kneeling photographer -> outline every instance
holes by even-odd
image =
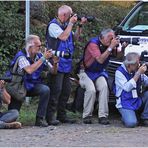
[[[142,86],[148,86],[148,78],[144,73],[146,72],[147,68],[146,64],[145,63],[140,66],[140,58],[138,53],[134,52],[131,52],[126,55],[126,57],[124,63],[116,70],[115,74],[115,78],[114,91],[117,98],[116,101],[116,106],[118,110],[122,117],[122,120],[125,126],[131,128],[135,127],[136,126],[141,122],[144,126],[148,126],[148,91],[145,91],[143,92]]]
[[[13,109],[14,110],[10,110],[5,112],[0,112],[0,129],[16,129],[21,128],[21,124],[20,122],[16,122],[17,119],[19,115],[19,112],[17,110]],[[2,102],[6,104],[10,104],[11,100],[11,96],[10,96],[5,88],[5,81],[0,79],[0,107],[2,106]]]
[[[49,50],[45,50],[43,54],[41,52],[41,42],[39,37],[35,35],[29,35],[26,40],[26,44],[25,48],[19,51],[15,56],[11,63],[11,67],[13,67],[13,70],[14,74],[17,70],[17,76],[13,75],[12,80],[14,80],[13,78],[16,77],[16,84],[18,84],[19,74],[20,76],[21,74],[20,79],[22,79],[22,84],[24,84],[26,90],[27,96],[39,96],[39,102],[36,116],[36,120],[35,125],[38,126],[45,127],[49,125],[45,122],[45,117],[48,103],[50,95],[50,90],[48,86],[43,83],[41,76],[43,71],[47,66],[51,66],[51,72],[55,73],[57,68],[57,63],[58,61],[56,59],[54,65],[51,65],[48,60],[48,59],[52,57],[52,52]],[[9,93],[10,91],[10,95],[13,96],[10,104],[9,105],[9,109],[16,109],[19,111],[21,107],[23,101],[18,99],[20,98],[16,96],[14,92],[14,86],[13,84],[11,88],[11,85],[8,90]],[[17,67],[15,72],[14,68],[15,67],[15,65]],[[22,88],[18,88],[18,92],[20,89]]]

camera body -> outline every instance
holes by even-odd
[[[80,21],[81,21],[82,17],[85,17],[86,18],[88,22],[92,22],[96,19],[95,18],[94,16],[83,16],[77,15],[77,20]]]

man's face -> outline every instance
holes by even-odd
[[[130,67],[131,72],[136,72],[138,69],[140,64],[139,59],[135,60],[138,61],[134,64],[131,64]]]
[[[40,51],[41,45],[41,41],[38,39],[34,39],[34,44],[30,49],[31,54],[35,55]]]
[[[115,38],[115,36],[114,32],[110,32],[106,34],[107,35],[102,38],[102,42],[104,46],[109,46],[110,45],[113,38]]]
[[[64,22],[68,22],[71,17],[73,14],[73,12],[70,12],[70,11],[64,14]]]

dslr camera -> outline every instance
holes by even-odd
[[[88,22],[92,22],[96,19],[95,18],[94,16],[83,16],[77,15],[78,21],[81,21],[82,17],[85,17],[86,18]]]
[[[80,20],[84,17],[86,18],[88,22],[93,22],[95,19],[95,17],[93,16],[83,16],[75,14],[71,15],[73,16],[77,16],[77,20],[80,21],[82,21]]]
[[[66,51],[59,51],[50,49],[46,49],[49,50],[53,53],[52,54],[58,57],[64,58],[67,59],[71,58],[71,54],[68,50]]]

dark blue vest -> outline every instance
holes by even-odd
[[[142,101],[140,97],[134,98],[133,99],[132,91],[128,92],[127,92],[123,90],[120,97],[121,99],[121,103],[122,107],[126,109],[135,110],[139,109],[140,105],[141,107]],[[133,74],[129,74],[121,65],[118,69],[126,78],[128,82],[131,78],[135,77],[134,76],[134,72]],[[136,87],[137,94],[140,94],[141,81],[141,77],[137,82],[137,89]]]
[[[61,26],[61,28],[64,32],[66,26],[62,26],[57,20],[58,19],[54,19],[50,22],[49,23],[47,27],[46,34],[46,44],[48,48],[51,48],[58,51],[65,51],[65,52],[67,51],[72,55],[74,51],[73,36],[71,31],[70,35],[66,41],[64,41],[50,37],[48,30],[50,24],[53,23],[57,24],[60,28]],[[58,71],[60,72],[67,73],[71,72],[72,68],[72,57],[68,59],[62,58],[60,58],[59,62]]]
[[[108,57],[104,62],[103,64],[98,63],[96,60],[92,63],[89,67],[85,68],[85,71],[91,80],[93,80],[93,81],[97,79],[98,77],[103,76],[106,78],[108,78],[108,74],[106,70],[105,69],[107,66],[109,62],[110,57]],[[99,48],[101,52],[101,55],[107,48],[107,46],[105,50],[103,50],[101,49],[101,45],[103,46],[100,41],[98,37],[95,38],[93,38],[88,42],[87,46],[89,43],[95,43]],[[87,47],[86,45],[85,49],[85,51]]]
[[[31,74],[28,74],[26,73],[23,79],[24,79],[24,83],[27,90],[29,90],[33,89],[35,85],[42,82],[41,77],[41,73],[43,70],[45,65],[43,63],[36,71]],[[31,65],[32,63],[33,65],[33,61],[28,57],[27,56],[24,48],[22,52],[22,50],[17,53],[14,58],[11,62],[11,65],[9,66],[13,67],[16,61],[19,56],[25,56]],[[36,56],[36,60],[40,59],[41,56],[42,58],[42,54],[40,53],[39,52]]]

